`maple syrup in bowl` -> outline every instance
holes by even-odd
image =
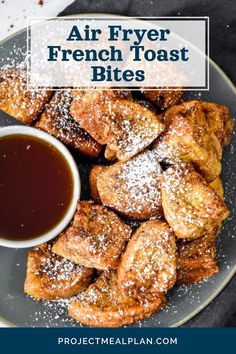
[[[72,156],[66,147],[56,139],[44,132],[33,128],[22,126],[11,126],[0,128],[0,245],[10,247],[18,248],[31,247],[50,240],[58,235],[68,224],[71,220],[74,214],[80,194],[80,181],[78,169]]]

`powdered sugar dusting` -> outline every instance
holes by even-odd
[[[89,156],[94,157],[98,156],[101,150],[101,146],[83,129],[80,126],[78,122],[74,120],[70,114],[70,107],[72,100],[71,94],[69,90],[61,92],[56,92],[53,97],[50,101],[46,106],[43,114],[37,123],[36,127],[41,129],[53,135],[59,139],[66,144],[76,149]]]
[[[172,288],[176,280],[176,264],[175,251],[176,253],[175,237],[172,231],[164,221],[153,220],[142,224],[136,231],[126,249],[118,269],[118,283],[123,286],[126,292],[130,295],[140,291],[141,293],[146,291],[156,293],[165,292],[170,288]]]
[[[154,154],[148,150],[125,162],[116,164],[108,168],[98,176],[97,184],[100,196],[103,203],[117,210],[123,214],[135,219],[141,218],[146,219],[160,214],[161,199],[160,184],[160,179],[162,174],[162,170]]]
[[[209,187],[202,177],[195,172],[191,166],[184,164],[180,164],[169,168],[165,171],[161,186],[163,201],[162,199],[165,217],[175,232],[177,236],[184,238],[195,238],[200,236],[206,226],[223,221],[228,215],[228,211],[226,206],[213,189]]]

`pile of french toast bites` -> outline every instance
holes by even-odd
[[[25,282],[25,292],[38,300],[53,300],[69,298],[68,314],[77,321],[90,326],[115,327],[127,325],[148,317],[165,305],[166,292],[176,284],[193,284],[219,272],[216,261],[216,238],[223,220],[230,214],[224,201],[224,192],[220,177],[222,150],[230,141],[234,124],[227,108],[218,104],[199,101],[183,101],[183,91],[141,90],[140,95],[143,99],[136,99],[129,90],[94,89],[90,90],[44,91],[26,90],[26,74],[23,69],[9,68],[0,72],[0,108],[24,123],[47,132],[78,152],[90,158],[95,158],[104,153],[107,163],[103,165],[92,165],[89,178],[91,200],[79,200],[75,215],[69,226],[54,240],[39,246],[29,252],[27,274]]]

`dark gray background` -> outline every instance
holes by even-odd
[[[90,0],[76,0],[58,15],[67,15],[83,13],[106,13],[130,16],[210,16],[210,56],[224,71],[236,85],[236,72],[235,68],[236,62],[236,52],[235,48],[236,30],[236,0],[179,0],[121,0],[102,0],[98,1]],[[184,327],[191,327],[200,326],[207,327],[218,326],[223,327],[232,326],[236,326],[236,278],[235,276],[221,294],[204,310],[193,319],[184,325]]]

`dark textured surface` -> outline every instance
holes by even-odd
[[[111,1],[110,0],[96,1],[79,0],[74,2],[63,11],[60,15],[68,15],[82,13],[106,13],[130,16],[210,16],[210,56],[224,71],[236,85],[236,73],[235,69],[236,55],[235,41],[236,35],[236,0],[195,0],[191,1],[187,0],[179,0],[175,1],[167,0],[133,0]],[[185,325],[185,327],[204,326],[236,326],[236,275],[221,294],[203,311]]]

